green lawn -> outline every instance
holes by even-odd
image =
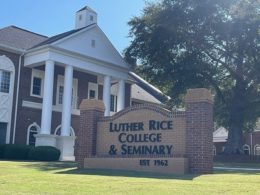
[[[183,176],[154,174],[150,173],[140,173],[128,171],[94,170],[87,169],[81,170],[76,170],[75,163],[51,162],[22,162],[0,161],[0,194],[72,194],[70,195],[79,194],[146,194],[208,194],[260,194],[260,172],[233,171],[229,172],[219,171],[209,175],[189,175]]]

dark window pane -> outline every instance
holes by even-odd
[[[95,99],[96,95],[96,94],[95,90],[90,90],[89,93],[89,99]]]
[[[10,83],[10,81],[11,73],[6,71],[0,71],[0,92],[7,93],[9,93]]]
[[[110,111],[115,112],[115,97],[116,96],[112,95],[110,97]]]
[[[63,86],[59,86],[59,95],[58,104],[62,104],[63,102],[63,97],[64,87]]]
[[[29,145],[34,146],[35,146],[36,138],[33,136],[38,133],[37,128],[36,126],[32,126],[30,129],[29,136]]]
[[[42,82],[41,78],[35,77],[33,79],[33,89],[32,93],[35,95],[39,95],[40,97],[41,93],[41,82]]]

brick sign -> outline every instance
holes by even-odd
[[[118,169],[180,174],[191,173],[210,173],[212,170],[212,161],[213,157],[212,152],[212,132],[213,128],[212,115],[212,98],[208,90],[204,89],[194,89],[187,92],[186,99],[186,111],[169,111],[157,105],[152,105],[142,104],[127,108],[110,117],[103,117],[104,107],[102,102],[98,100],[84,100],[81,105],[81,128],[76,141],[75,155],[80,167]]]

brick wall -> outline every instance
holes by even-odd
[[[211,173],[213,166],[213,154],[212,150],[213,144],[213,103],[211,93],[206,89],[194,89],[187,92],[186,99],[186,112],[171,112],[157,105],[145,104],[141,104],[129,107],[121,111],[110,117],[103,117],[104,105],[98,100],[83,100],[81,105],[80,130],[76,142],[75,155],[80,167],[84,165],[84,158],[86,158],[85,163],[95,162],[94,164],[99,162],[98,158],[103,161],[99,166],[105,168],[105,159],[112,162],[111,158],[121,159],[125,164],[127,170],[127,157],[132,168],[135,166],[137,170],[142,170],[139,164],[131,164],[129,159],[136,158],[146,158],[150,159],[159,158],[168,158],[170,163],[172,158],[180,159],[184,159],[188,158],[189,164],[189,169],[190,173],[200,174],[205,173]],[[158,154],[154,155],[126,155],[120,152],[121,144],[118,139],[118,132],[114,131],[109,132],[109,123],[119,124],[128,123],[128,124],[141,122],[143,125],[143,131],[131,132],[124,131],[124,134],[149,134],[154,132],[149,130],[147,124],[149,120],[162,121],[173,121],[173,129],[158,130],[157,128],[156,132],[161,134],[161,141],[156,143],[152,142],[142,143],[125,143],[136,147],[148,144],[149,146],[164,145],[173,145],[173,153],[169,155],[165,155]],[[110,146],[115,147],[118,153],[111,154],[109,151]],[[186,171],[187,164],[178,164]],[[151,167],[145,167],[146,170],[151,170]],[[158,171],[160,171],[157,166],[154,168]],[[116,168],[112,163],[110,167]],[[174,168],[174,164],[168,165]],[[161,168],[162,172],[167,169]],[[90,160],[94,158],[96,160]]]
[[[186,101],[186,115],[187,135],[186,139],[187,145],[187,156],[189,160],[190,173],[211,173],[213,165],[213,106],[213,102],[212,97],[209,91],[205,89],[191,89],[193,90],[188,90],[185,101]]]
[[[97,125],[98,119],[102,117],[104,114],[104,106],[102,101],[92,99],[94,100],[83,100],[80,106],[81,111],[80,124],[80,128],[77,134],[77,138],[75,142],[75,158],[79,165],[79,167],[83,167],[84,163],[84,158],[94,156],[96,153]]]

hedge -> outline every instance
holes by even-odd
[[[6,144],[4,147],[3,157],[4,159],[15,160],[28,160],[28,156],[29,152],[32,148],[32,146],[24,145],[10,144]]]
[[[60,151],[57,148],[49,146],[39,146],[37,147],[25,145],[11,144],[1,144],[0,147],[0,159],[15,160],[27,160],[46,161],[55,161],[59,160],[60,155]]]
[[[50,146],[39,146],[31,149],[29,153],[29,158],[30,160],[43,161],[55,161],[59,160],[60,154],[60,150],[57,149],[57,148]]]
[[[0,146],[0,159],[3,159],[4,157],[4,152],[5,146],[6,145],[2,144]]]

